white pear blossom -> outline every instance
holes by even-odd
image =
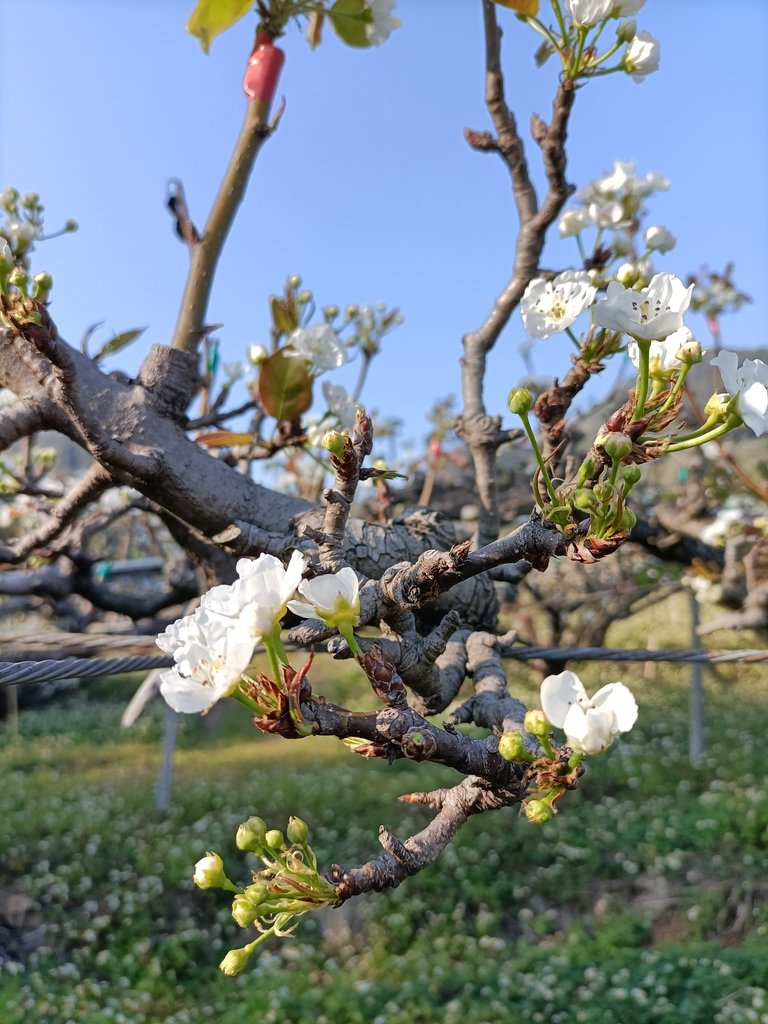
[[[683,315],[687,310],[690,302],[693,284],[686,288],[682,281],[671,273],[666,272],[654,275],[647,288],[637,291],[625,288],[617,281],[609,281],[605,299],[597,302],[594,308],[596,322],[598,326],[626,333],[638,340],[650,341],[664,339],[683,326]]]
[[[343,386],[332,384],[328,381],[324,381],[322,390],[329,409],[339,420],[342,427],[352,427],[355,420],[357,407],[355,402]]]
[[[677,239],[668,229],[660,225],[652,225],[646,231],[644,237],[647,246],[649,250],[665,253],[671,250],[676,245]]]
[[[269,358],[269,352],[262,344],[251,344],[248,348],[247,352],[249,362],[254,366],[259,366]]]
[[[161,673],[160,692],[168,704],[177,712],[194,713],[205,711],[221,698],[232,694],[249,664],[253,653],[254,641],[252,637],[218,617],[209,615],[202,607],[193,614],[181,619],[171,625],[156,640],[158,646],[173,657],[176,666]]]
[[[373,21],[366,25],[366,34],[371,45],[380,45],[388,39],[393,29],[400,26],[399,20],[392,15],[395,7],[395,0],[366,0],[366,6],[372,16]]]
[[[232,585],[215,587],[202,598],[201,606],[208,614],[228,620],[237,629],[243,631],[256,642],[265,636],[271,635],[285,613],[289,600],[295,594],[306,567],[305,557],[298,551],[293,551],[286,569],[279,559],[272,555],[264,553],[255,559],[245,558],[239,559],[236,565],[238,578]]]
[[[646,0],[619,0],[614,5],[614,16],[619,17],[627,17],[636,13],[644,6]]]
[[[667,376],[680,370],[684,364],[700,362],[703,354],[700,343],[696,341],[692,333],[687,327],[683,326],[662,340],[651,340],[649,355],[650,372],[652,376]],[[630,359],[634,366],[639,369],[640,363],[640,350],[637,341],[631,341],[628,346],[627,351]]]
[[[744,522],[744,511],[736,508],[725,508],[718,510],[713,521],[704,526],[700,531],[699,538],[702,542],[715,546],[723,546],[732,526]],[[701,577],[693,577],[697,579]]]
[[[608,747],[617,734],[629,731],[637,719],[638,710],[636,702],[630,690],[621,682],[612,683],[601,687],[590,700],[579,677],[571,671],[565,671],[557,675],[549,676],[543,682],[541,688],[541,703],[544,713],[551,724],[565,732],[567,743],[576,752],[589,755],[601,752]]]
[[[359,584],[355,571],[347,565],[337,573],[322,575],[309,580],[303,580],[299,585],[299,592],[306,601],[293,600],[288,602],[289,609],[302,618],[318,618],[327,625],[340,630],[351,629],[358,623],[360,611]]]
[[[627,225],[629,222],[625,216],[624,208],[620,202],[613,200],[606,201],[594,201],[589,204],[588,211],[590,219],[601,228],[606,228],[615,230]]]
[[[292,332],[288,339],[289,348],[285,350],[285,355],[304,359],[312,364],[320,372],[338,368],[346,362],[347,355],[345,347],[335,332],[327,323],[308,327],[301,327]]]
[[[528,335],[533,338],[545,338],[555,332],[562,331],[571,326],[580,314],[593,303],[597,290],[592,284],[590,275],[583,271],[565,271],[550,281],[540,278],[533,279],[529,284],[521,301],[521,312],[524,326]]]
[[[613,9],[617,6],[615,0],[565,0],[565,6],[573,22],[578,25],[585,26],[593,25],[610,17]]]
[[[660,61],[660,44],[649,32],[639,32],[628,46],[623,62],[626,70],[635,82],[642,82],[646,76],[658,70]]]
[[[592,216],[587,208],[578,208],[565,211],[560,218],[558,222],[558,230],[561,237],[572,237],[589,227],[594,223]]]
[[[724,349],[711,361],[711,365],[718,367],[725,387],[731,396],[737,396],[738,411],[743,421],[758,437],[768,432],[768,364],[759,359],[745,359],[741,367],[738,367],[738,354]]]

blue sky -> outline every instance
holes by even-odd
[[[224,325],[220,333],[224,360],[242,359],[246,345],[267,340],[269,292],[279,292],[287,275],[299,272],[321,305],[384,302],[401,307],[406,323],[388,338],[365,397],[371,407],[405,418],[410,438],[427,433],[423,415],[436,397],[459,392],[460,336],[480,324],[509,274],[516,223],[505,171],[498,159],[469,150],[462,129],[484,129],[482,18],[475,0],[400,0],[397,11],[403,26],[378,50],[352,51],[330,35],[314,54],[294,28],[282,42],[288,57],[279,88],[288,103],[280,129],[262,150],[245,203],[224,254],[208,318]],[[192,0],[0,0],[0,182],[42,194],[51,231],[70,216],[80,222],[80,231],[41,247],[38,261],[55,276],[52,311],[63,335],[75,343],[91,323],[106,321],[102,334],[148,325],[143,341],[113,363],[131,371],[150,342],[170,339],[186,270],[186,253],[164,208],[167,180],[182,178],[194,220],[202,222],[242,121],[244,100],[240,84],[255,25],[249,18],[215,42],[207,58],[183,29]],[[635,159],[640,172],[653,170],[672,178],[672,188],[654,199],[651,220],[671,228],[680,242],[656,267],[684,275],[706,263],[715,270],[734,259],[737,284],[755,300],[723,325],[726,343],[746,347],[765,345],[768,263],[768,131],[766,125],[768,5],[759,0],[649,0],[636,19],[662,41],[661,70],[639,85],[622,75],[596,81],[579,91],[571,128],[569,179],[578,185],[610,169],[614,159]],[[554,86],[555,63],[538,70],[531,59],[539,38],[501,8],[508,99],[525,131],[532,111],[547,117]],[[489,410],[504,413],[506,393],[525,370],[517,347],[525,338],[516,315],[493,352],[488,390]],[[551,338],[533,351],[536,370],[556,374],[568,367],[566,343]],[[544,254],[547,266],[566,266],[576,258],[570,244],[554,239]],[[357,373],[352,365],[333,378],[350,386]],[[536,181],[541,180],[533,144],[528,145]]]

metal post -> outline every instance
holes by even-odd
[[[165,704],[164,731],[162,761],[155,794],[155,811],[165,813],[170,809],[173,772],[173,762],[177,732],[178,720],[178,714]]]
[[[689,706],[689,762],[695,767],[703,757],[705,744],[703,672],[703,667],[701,663],[691,663]],[[700,651],[701,647],[698,629],[700,623],[698,599],[693,590],[688,589],[691,624],[691,649]]]

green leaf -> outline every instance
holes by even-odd
[[[264,410],[278,421],[296,421],[312,404],[312,381],[304,360],[286,356],[283,350],[278,350],[261,365],[258,383],[259,397]]]
[[[186,26],[188,32],[199,39],[204,52],[208,53],[211,43],[215,36],[228,29],[239,20],[246,15],[253,6],[253,0],[198,0]]]
[[[132,329],[113,336],[110,340],[109,339],[93,357],[93,361],[97,362],[106,356],[122,349],[142,335],[146,329],[145,328]]]
[[[372,15],[364,0],[337,0],[326,13],[337,35],[347,44],[354,47],[365,48],[371,46],[366,30],[366,26],[372,23]]]
[[[89,355],[88,350],[88,344],[92,336],[104,323],[104,321],[100,321],[89,326],[84,333],[81,342],[81,351],[87,356]]]

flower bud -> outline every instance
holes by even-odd
[[[6,187],[0,191],[0,206],[8,212],[12,212],[15,209],[19,199],[19,194],[18,190],[12,187]]]
[[[733,398],[729,395],[725,393],[716,393],[708,400],[703,411],[708,418],[718,418],[725,421],[730,411],[730,408],[733,402]]]
[[[20,197],[19,202],[21,206],[28,210],[34,210],[40,208],[40,195],[34,192],[29,192]]]
[[[323,308],[323,314],[326,320],[331,321],[335,319],[339,314],[339,307],[336,305],[329,305]]]
[[[273,851],[279,851],[285,848],[285,841],[282,832],[276,829],[272,829],[267,832],[265,838],[266,846]]]
[[[73,219],[68,219],[65,223],[63,228],[64,232],[71,233],[76,231],[79,229],[79,225],[77,221]]]
[[[586,488],[578,488],[573,494],[572,500],[575,507],[583,511],[590,511],[596,506],[597,500],[592,489]]]
[[[253,344],[248,347],[247,353],[250,363],[254,366],[259,366],[269,358],[269,354],[266,348],[259,344]]]
[[[300,305],[306,305],[312,301],[313,295],[312,291],[308,290],[304,290],[298,294],[297,299]]]
[[[631,453],[633,445],[631,438],[626,434],[618,432],[614,432],[605,436],[602,440],[602,446],[606,454],[613,460],[619,460],[627,456]]]
[[[346,307],[345,314],[347,320],[350,320],[357,316],[358,312],[358,306],[350,304]]]
[[[298,289],[302,283],[302,279],[300,275],[295,274],[288,277],[288,284],[290,288],[294,289]]]
[[[322,438],[321,445],[331,454],[337,458],[341,458],[343,456],[346,440],[346,435],[342,432],[335,430],[330,430],[325,433]]]
[[[628,490],[641,480],[642,473],[640,467],[636,464],[631,464],[622,470],[622,478],[625,484],[625,490]]]
[[[702,346],[697,340],[693,339],[681,345],[676,354],[676,358],[680,361],[681,364],[692,366],[702,362],[703,356]]]
[[[508,405],[510,412],[517,415],[523,415],[529,411],[533,405],[533,398],[528,388],[522,387],[512,388],[509,394]]]
[[[46,301],[53,285],[53,279],[49,272],[40,272],[33,277],[33,288],[32,292],[33,298],[41,302]]]
[[[288,823],[286,834],[289,843],[300,845],[306,845],[308,838],[308,827],[304,821],[299,817],[291,816]]]
[[[616,270],[616,280],[626,288],[632,288],[639,278],[639,274],[635,265],[631,263],[624,263]]]
[[[528,760],[530,755],[526,748],[524,739],[521,733],[517,731],[504,733],[500,738],[498,748],[498,752],[506,761],[511,761],[523,759]]]
[[[539,709],[532,709],[527,712],[524,719],[524,730],[539,739],[548,737],[550,729],[550,724],[543,710]]]
[[[540,824],[547,822],[553,817],[553,810],[550,804],[544,800],[533,799],[528,801],[525,807],[525,814],[528,820],[533,823]]]
[[[14,266],[8,275],[8,285],[15,285],[19,292],[23,295],[27,295],[27,288],[30,282],[30,276],[23,266]]]
[[[226,955],[220,964],[220,969],[225,975],[234,976],[240,973],[245,968],[254,948],[251,944],[241,948],[230,950]]]
[[[215,888],[221,888],[227,879],[224,872],[222,859],[217,853],[209,852],[196,863],[192,880],[200,889]]]
[[[257,853],[262,849],[266,841],[266,825],[262,818],[256,816],[252,816],[238,827],[235,840],[238,849]]]
[[[628,19],[618,24],[616,31],[617,38],[619,42],[631,42],[635,37],[637,33],[637,24],[635,19]]]
[[[593,459],[588,456],[584,460],[579,470],[577,478],[577,486],[581,487],[586,481],[592,477],[596,469],[596,465]]]
[[[253,924],[256,919],[259,915],[259,910],[258,906],[251,898],[248,891],[234,896],[232,907],[232,916],[240,927],[248,927]]]
[[[617,529],[623,532],[632,530],[636,524],[637,520],[636,514],[629,508],[624,508],[617,524]]]
[[[613,491],[609,483],[601,482],[593,487],[593,492],[597,500],[604,503],[609,501],[613,495]]]

